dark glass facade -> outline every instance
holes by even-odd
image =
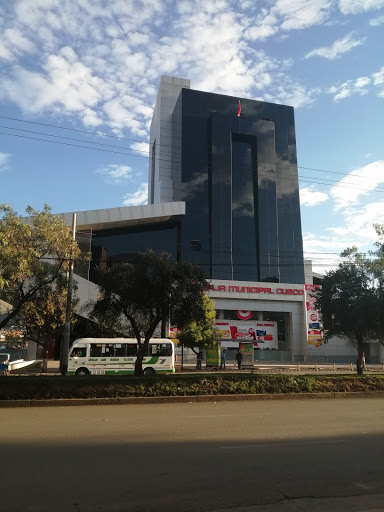
[[[241,99],[241,116],[238,116],[238,99],[231,97],[186,89],[182,89],[176,105],[173,123],[173,142],[181,146],[181,192],[175,194],[174,200],[186,201],[186,214],[181,223],[181,238],[180,255],[182,260],[197,262],[206,272],[208,277],[215,279],[293,283],[304,283],[304,270],[293,107]]]
[[[208,278],[241,281],[295,283],[304,283],[304,269],[294,119],[293,107],[245,99],[241,99],[241,116],[238,115],[239,98],[181,88],[170,114],[171,123],[164,125],[159,121],[159,140],[170,141],[163,149],[155,137],[151,142],[150,203],[154,202],[161,187],[172,192],[169,200],[186,202],[186,213],[181,219],[119,229],[92,232],[92,249],[91,280],[94,269],[130,259],[132,255],[152,249],[157,253],[169,252],[173,258],[198,263]],[[155,159],[160,161],[159,179],[155,179]],[[173,158],[165,158],[163,154],[170,152]]]
[[[98,282],[94,271],[98,268],[104,269],[111,266],[115,263],[120,263],[130,261],[137,253],[144,253],[151,249],[157,254],[161,254],[165,252],[169,253],[175,261],[178,257],[178,251],[180,235],[180,220],[172,220],[174,221],[162,222],[146,225],[129,227],[117,229],[109,229],[92,232],[92,258],[90,272],[90,281]]]

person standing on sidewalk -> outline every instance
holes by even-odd
[[[226,349],[224,348],[221,353],[221,359],[220,370],[226,370]]]
[[[241,354],[240,348],[239,348],[235,358],[237,362],[238,367],[239,371],[241,369],[242,357],[242,352]]]
[[[200,352],[197,355],[196,366],[196,370],[201,370],[202,368],[202,363],[203,355],[202,351],[198,351]]]

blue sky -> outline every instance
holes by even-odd
[[[384,222],[384,0],[0,0],[0,203],[9,203],[21,215],[28,204],[40,210],[47,201],[55,212],[76,211],[143,204],[147,202],[148,132],[160,76],[167,75],[189,78],[194,89],[293,105],[295,109],[303,235],[305,256],[313,260],[315,271],[328,270],[337,260],[336,255],[347,246],[356,245],[363,251],[369,250],[376,238],[371,224]]]

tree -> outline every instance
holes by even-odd
[[[204,291],[208,287],[203,273],[198,266],[190,263],[172,261],[169,255],[165,253],[158,257],[150,250],[148,253],[136,255],[131,262],[115,265],[106,270],[100,270],[98,274],[98,283],[101,288],[100,296],[96,303],[92,305],[91,317],[95,320],[101,322],[107,321],[109,325],[113,325],[116,331],[129,335],[132,331],[138,343],[138,353],[135,365],[135,375],[141,375],[143,358],[148,349],[148,343],[161,321],[165,319],[182,328],[194,321],[199,322],[205,320]]]
[[[49,205],[45,204],[43,211],[36,211],[30,207],[26,209],[28,216],[25,220],[17,216],[10,205],[0,205],[0,292],[2,297],[12,304],[13,308],[0,322],[0,329],[20,313],[25,304],[29,302],[39,291],[53,283],[61,273],[67,271],[70,258],[79,259],[88,257],[88,255],[80,255],[80,251],[65,222],[51,213]]]
[[[323,319],[324,329],[328,338],[337,335],[345,336],[357,344],[358,357],[357,362],[357,371],[359,375],[363,375],[365,343],[372,340],[383,340],[384,334],[384,320],[383,316],[384,304],[384,252],[382,242],[383,230],[377,225],[376,230],[379,236],[378,250],[369,254],[369,258],[358,252],[356,247],[349,248],[340,255],[347,260],[339,265],[337,269],[326,273],[322,283],[322,288],[317,298],[316,305],[321,311]]]
[[[206,293],[203,296],[204,318],[198,322],[194,320],[183,327],[178,335],[178,338],[181,344],[192,349],[197,354],[195,347],[198,345],[199,349],[213,347],[217,342],[217,338],[215,325],[216,313],[213,302]]]
[[[67,283],[64,275],[60,275],[52,285],[41,288],[23,307],[20,315],[21,321],[24,326],[24,335],[26,339],[31,340],[35,342],[42,347],[43,368],[45,369],[47,365],[48,350],[51,343],[55,341],[58,331],[62,331],[66,315],[67,291]],[[72,303],[72,313],[76,306],[77,300],[73,298]],[[76,318],[73,312],[71,318],[71,323],[75,323]]]

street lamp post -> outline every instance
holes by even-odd
[[[69,346],[70,334],[71,312],[72,299],[73,279],[73,268],[74,266],[73,255],[72,253],[69,265],[68,278],[67,303],[66,304],[66,317],[63,337],[61,349],[60,370],[62,375],[66,375],[68,368],[68,362]],[[73,242],[76,238],[76,213],[73,213],[73,219],[72,230]]]

